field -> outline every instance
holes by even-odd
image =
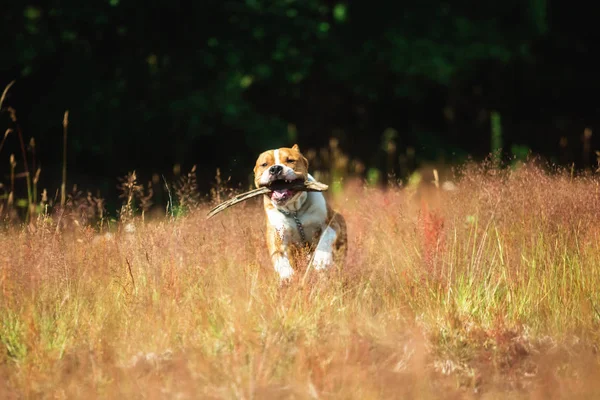
[[[321,274],[301,271],[289,285],[280,286],[264,248],[264,219],[259,203],[252,201],[233,208],[206,222],[204,216],[209,204],[178,218],[143,219],[139,215],[111,225],[91,226],[74,215],[40,215],[31,227],[5,227],[0,233],[0,398],[254,399],[505,398],[595,398],[600,392],[600,179],[598,175],[574,176],[567,171],[547,172],[531,163],[515,169],[500,170],[480,165],[467,166],[457,173],[454,191],[441,182],[376,189],[350,180],[331,200],[348,221],[349,247],[347,266]]]

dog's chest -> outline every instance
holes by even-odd
[[[305,241],[312,242],[317,239],[326,225],[327,211],[324,202],[317,202],[301,212],[289,212],[285,213],[273,208],[267,211],[268,220],[273,227],[277,235],[287,244],[296,244],[303,245]]]
[[[292,214],[286,215],[276,210],[269,212],[269,221],[273,227],[276,233],[285,243],[292,244],[303,244],[305,240],[311,242],[319,236],[325,224],[325,220],[317,218],[313,215],[296,215]]]

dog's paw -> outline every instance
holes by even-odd
[[[279,275],[281,280],[287,280],[291,278],[293,276],[294,272],[289,260],[286,258],[281,258],[276,261],[274,266]]]
[[[333,263],[333,256],[331,252],[317,249],[315,252],[312,264],[316,270],[321,270],[329,268]]]

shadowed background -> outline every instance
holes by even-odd
[[[135,169],[144,181],[154,174],[173,175],[173,165],[180,164],[182,172],[196,165],[200,190],[207,190],[218,166],[231,183],[246,185],[256,155],[264,149],[299,143],[304,151],[327,147],[332,137],[349,158],[348,169],[361,176],[378,170],[383,181],[390,172],[403,179],[424,162],[457,163],[469,156],[479,159],[500,148],[505,158],[524,158],[530,151],[558,164],[594,169],[600,142],[594,130],[599,118],[598,105],[591,96],[600,85],[592,59],[596,44],[595,9],[584,9],[556,1],[426,1],[404,5],[394,1],[352,2],[322,0],[168,1],[110,0],[91,2],[65,0],[4,3],[0,17],[0,87],[16,79],[2,106],[14,108],[27,143],[34,136],[36,156],[42,168],[40,184],[51,192],[60,186],[63,112],[69,109],[68,183],[101,190],[113,202],[116,177]],[[17,137],[9,134],[1,154],[0,180],[6,182],[9,172],[8,154],[20,152]],[[8,112],[1,113],[1,130],[12,127]]]

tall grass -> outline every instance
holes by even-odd
[[[135,220],[136,230],[116,229],[107,234],[80,222],[58,230],[50,217],[38,221],[37,230],[10,228],[0,232],[0,397],[207,398],[500,398],[587,398],[600,391],[598,358],[600,307],[600,179],[596,176],[573,177],[567,173],[549,174],[529,163],[516,170],[502,171],[476,164],[460,170],[455,190],[443,190],[444,184],[377,189],[350,181],[334,199],[335,207],[345,216],[349,230],[349,252],[346,266],[320,275],[314,272],[303,286],[301,279],[281,287],[271,266],[264,245],[264,217],[259,202],[245,203],[206,222],[203,209],[169,221]]]

